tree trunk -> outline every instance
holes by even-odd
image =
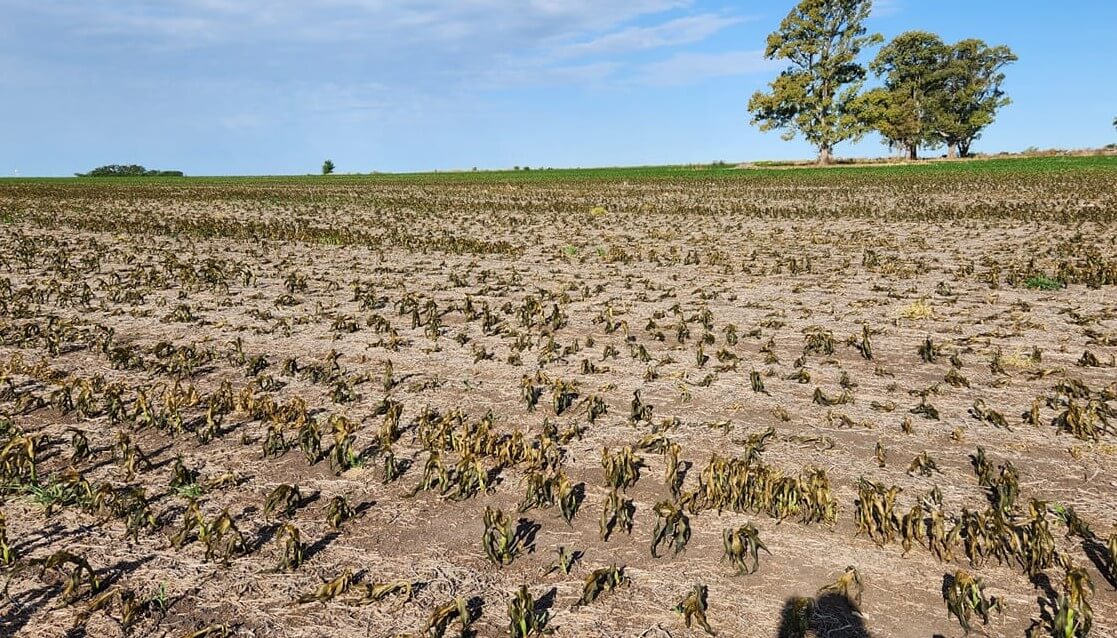
[[[913,161],[918,160],[918,146],[913,144],[908,146],[908,159]]]
[[[831,163],[832,159],[832,151],[831,147],[827,146],[820,146],[818,154],[818,163],[821,165],[827,165]]]
[[[956,159],[958,156],[957,144],[953,143],[948,143],[947,155],[948,159]]]

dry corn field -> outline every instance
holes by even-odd
[[[631,171],[269,179],[8,181],[0,185],[0,632],[7,636],[309,637],[314,636],[858,636],[1117,636],[1117,160],[1069,164],[990,162],[987,167],[906,169]]]

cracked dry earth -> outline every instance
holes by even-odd
[[[1117,170],[892,174],[846,171],[684,174],[671,178],[393,178],[115,182],[13,182],[0,185],[0,398],[6,595],[0,603],[0,634],[14,636],[364,636],[509,634],[509,605],[522,585],[554,636],[700,636],[674,608],[700,583],[708,590],[706,619],[718,636],[962,636],[943,598],[960,570],[983,582],[985,599],[1004,608],[970,618],[974,633],[994,636],[1051,635],[1070,573],[1090,579],[1094,636],[1117,636],[1117,539],[1117,292]],[[722,533],[752,524],[763,544],[755,573],[741,574],[727,557]],[[510,564],[494,564],[483,545],[487,507],[507,516]],[[690,528],[681,551],[651,545],[661,516],[679,511]],[[581,605],[587,577],[622,567],[620,585]],[[623,462],[627,447],[638,462],[635,477],[606,471],[603,456]],[[853,566],[861,585],[827,590]],[[561,547],[576,560],[555,569]]]

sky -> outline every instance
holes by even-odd
[[[789,142],[751,125],[746,102],[784,67],[763,57],[765,38],[796,3],[792,0],[217,0],[0,0],[0,176],[68,175],[106,164],[135,164],[198,175],[315,173],[327,158],[342,172],[610,166],[808,158],[815,153],[801,138]],[[1089,0],[1056,3],[1001,0],[876,0],[869,28],[889,38],[912,28],[935,32],[950,42],[970,37],[1010,46],[1021,59],[1006,70],[1005,90],[1013,100],[972,149],[977,152],[1094,147],[1117,141],[1112,122],[1117,113],[1117,1]],[[838,156],[879,156],[886,152],[878,137],[838,147]]]

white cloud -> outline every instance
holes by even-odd
[[[649,27],[631,27],[603,35],[592,40],[566,45],[555,52],[557,57],[576,57],[605,54],[614,54],[700,42],[721,30],[745,20],[741,17],[712,14],[700,14],[676,19]]]
[[[63,47],[74,60],[103,58],[111,69],[121,62],[173,70],[180,79],[194,72],[211,81],[222,79],[321,86],[342,111],[372,110],[397,99],[396,92],[407,91],[443,96],[470,86],[488,89],[524,86],[594,85],[608,83],[681,84],[710,77],[736,74],[760,68],[750,51],[721,54],[676,53],[682,48],[702,43],[723,30],[749,19],[742,16],[696,10],[693,0],[281,0],[0,0],[0,4],[14,4],[21,19],[50,26],[59,44],[44,44],[45,48]],[[640,66],[632,55],[657,50],[677,54],[665,61]],[[362,87],[347,94],[336,88],[352,84]]]
[[[694,83],[711,78],[742,75],[780,68],[780,64],[765,59],[762,50],[750,50],[715,53],[679,53],[665,60],[647,64],[639,68],[634,78],[635,83],[650,85],[678,85]]]

